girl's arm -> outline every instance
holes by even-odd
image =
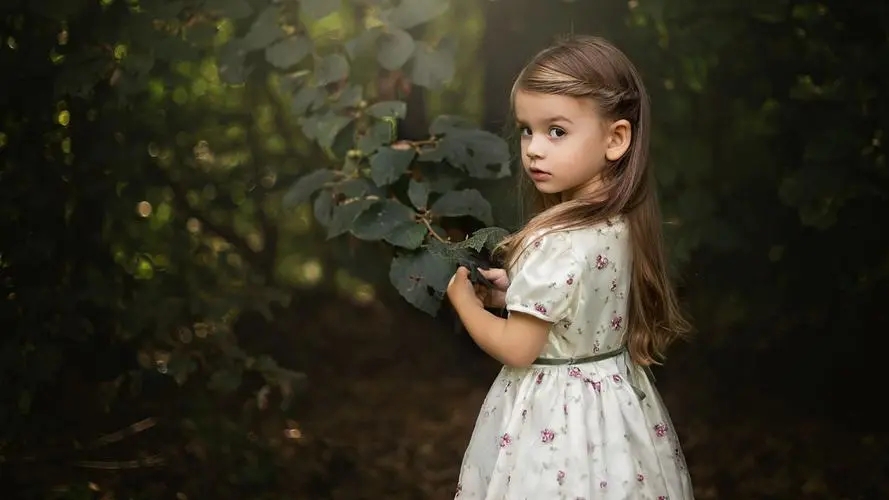
[[[551,323],[530,315],[513,311],[507,320],[494,315],[487,311],[475,292],[466,268],[460,267],[448,285],[447,294],[462,323],[475,342],[486,352],[506,365],[518,367],[528,367],[538,357],[546,342]]]

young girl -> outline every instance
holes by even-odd
[[[510,275],[500,268],[483,272],[497,289],[477,294],[465,268],[458,269],[446,292],[468,332],[482,349],[505,364],[485,400],[463,460],[456,497],[460,499],[512,500],[599,499],[628,500],[692,500],[692,487],[680,446],[664,405],[649,376],[648,366],[659,361],[669,343],[689,330],[668,279],[662,241],[660,213],[648,160],[650,116],[648,97],[638,72],[622,52],[598,37],[575,37],[540,52],[519,75],[510,96],[520,135],[524,181],[534,183],[536,216],[501,245]],[[510,313],[506,320],[488,312],[485,307],[506,307]]]

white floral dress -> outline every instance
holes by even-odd
[[[597,500],[692,500],[692,487],[680,446],[658,392],[642,368],[634,364],[623,348],[630,281],[629,227],[619,218],[594,228],[549,233],[536,241],[518,258],[506,296],[507,310],[526,313],[553,323],[539,362],[527,368],[503,367],[484,401],[464,457],[455,498],[462,500]]]

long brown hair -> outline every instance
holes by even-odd
[[[589,36],[574,36],[563,40],[537,54],[521,72],[513,85],[511,101],[518,90],[590,99],[595,102],[603,118],[614,121],[624,119],[631,123],[631,142],[628,151],[617,161],[607,163],[602,173],[602,188],[585,198],[562,202],[558,194],[546,195],[536,190],[526,175],[520,175],[520,193],[531,193],[529,207],[534,215],[523,228],[503,241],[498,249],[510,266],[530,241],[532,235],[540,235],[558,228],[564,230],[587,227],[622,215],[630,230],[633,266],[629,299],[627,346],[634,361],[642,365],[659,364],[669,344],[690,332],[690,325],[683,315],[675,292],[670,282],[663,240],[661,215],[652,171],[648,164],[650,124],[650,106],[648,96],[638,71],[621,51],[603,38]]]

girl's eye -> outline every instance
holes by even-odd
[[[566,135],[566,131],[558,127],[553,127],[549,129],[549,136],[552,138],[561,138]],[[529,127],[521,127],[519,128],[521,136],[528,137],[532,135],[533,133]]]
[[[549,132],[551,137],[555,138],[559,138],[563,137],[566,133],[564,130],[558,127],[552,127]]]

